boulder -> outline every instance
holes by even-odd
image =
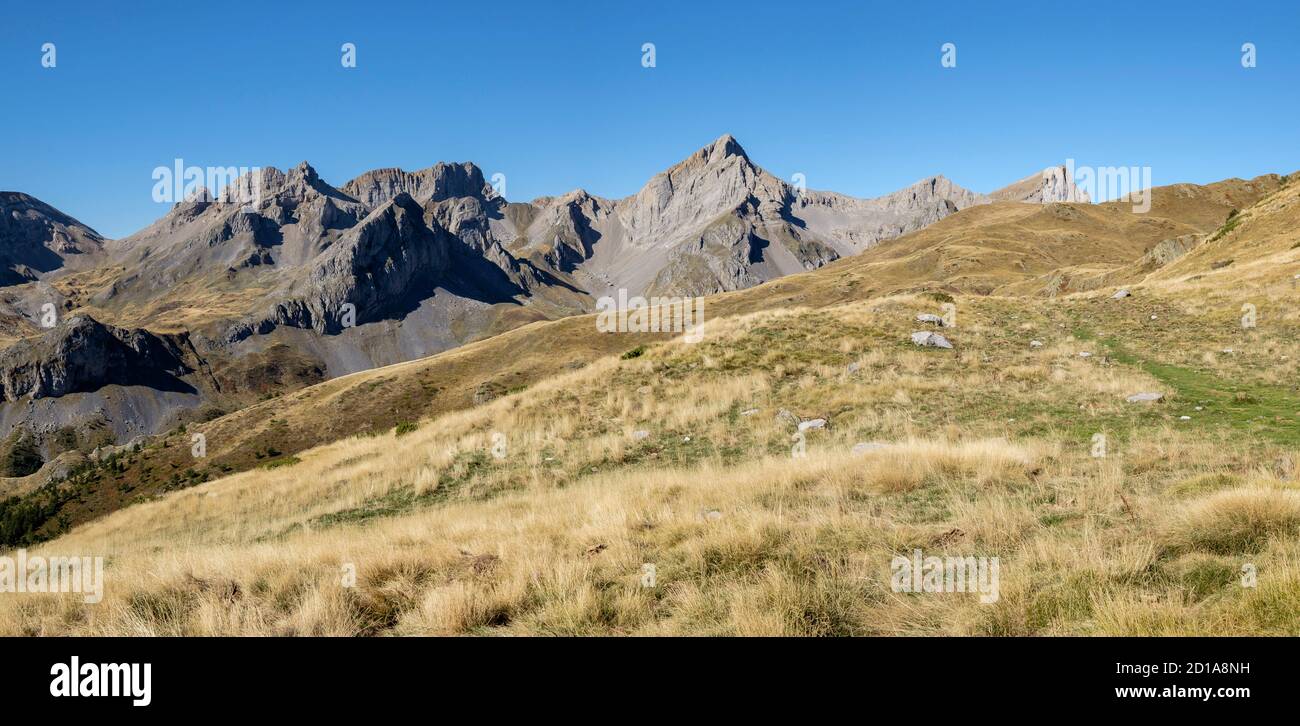
[[[952,349],[953,345],[943,336],[936,333],[925,331],[913,332],[911,338],[912,342],[916,345],[924,347],[937,347],[941,348]]]

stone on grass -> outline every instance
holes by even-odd
[[[1163,393],[1155,392],[1141,392],[1130,395],[1126,398],[1127,402],[1134,403],[1139,403],[1158,402],[1162,401],[1164,397]]]
[[[936,347],[949,349],[953,348],[952,344],[943,336],[936,333],[925,331],[913,332],[911,338],[912,342],[916,345],[924,347]]]

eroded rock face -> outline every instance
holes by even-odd
[[[286,301],[279,303],[271,314],[262,321],[242,330],[263,330],[267,322],[313,329],[322,333],[338,333],[346,326],[367,322],[406,305],[414,305],[433,293],[433,284],[448,273],[452,236],[439,226],[429,227],[424,220],[424,209],[409,195],[403,192],[366,217],[312,264]]]
[[[431,201],[435,202],[457,197],[493,196],[491,187],[487,185],[480,169],[472,163],[439,163],[432,167],[414,172],[393,168],[387,168],[370,171],[350,181],[341,188],[342,192],[372,208],[378,207],[403,193],[407,194],[421,204]]]
[[[0,285],[12,285],[36,279],[38,274],[62,267],[69,257],[101,251],[104,240],[98,233],[69,216],[31,196],[17,192],[0,192]]]
[[[177,340],[160,337],[142,329],[128,330],[102,324],[87,315],[66,320],[39,338],[23,340],[0,353],[0,401],[15,401],[24,397],[37,398],[62,396],[70,393],[92,391],[109,384],[150,386],[166,390],[190,388],[177,379],[193,371],[186,361],[188,354],[183,345],[184,339]]]

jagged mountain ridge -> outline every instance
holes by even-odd
[[[634,294],[698,295],[745,288],[784,275],[813,268],[923,227],[965,207],[1023,195],[1036,201],[1062,201],[1071,187],[1044,172],[1040,186],[1028,184],[1033,176],[988,196],[963,189],[942,176],[931,177],[905,189],[874,199],[859,199],[836,193],[800,190],[756,166],[733,136],[725,135],[653,178],[635,195],[613,201],[581,190],[513,205],[487,194],[478,196],[490,201],[488,232],[511,254],[531,259],[538,267],[573,278],[574,282],[594,298],[623,288]],[[342,187],[375,203],[403,191],[419,199],[440,201],[433,190],[445,164],[418,173],[384,170],[365,174]],[[458,165],[459,178],[443,183],[442,188],[487,189],[480,173],[466,174]]]

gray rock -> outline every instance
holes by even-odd
[[[1125,298],[1130,297],[1131,293],[1126,289],[1119,290],[1111,296],[1111,299],[1121,299]]]
[[[1164,394],[1157,392],[1139,392],[1126,397],[1126,401],[1132,403],[1140,403],[1159,402],[1164,399]]]
[[[802,421],[798,424],[798,430],[802,432],[807,430],[820,429],[824,428],[827,424],[826,418],[816,418]]]
[[[924,313],[926,314],[919,314],[915,317],[918,322],[935,324],[941,327],[945,326],[944,319],[939,315]]]
[[[632,438],[638,441],[643,440],[649,437],[650,433],[645,430],[637,430],[632,433]]]
[[[852,447],[851,453],[856,456],[864,455],[870,452],[888,448],[889,444],[878,442],[859,442]]]
[[[943,336],[937,333],[925,331],[911,333],[911,341],[916,345],[924,347],[936,347],[948,349],[953,349],[952,344]]]

